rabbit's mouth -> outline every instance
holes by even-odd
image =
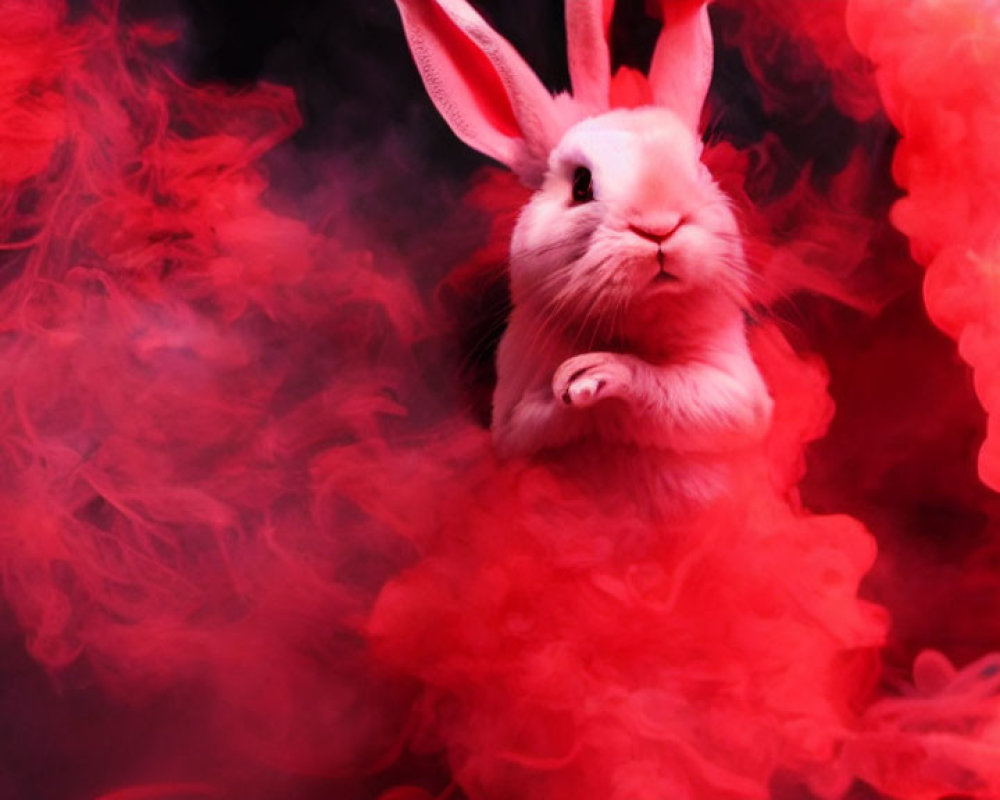
[[[661,247],[658,250],[656,256],[658,271],[651,280],[652,286],[658,286],[671,285],[680,282],[680,277],[674,273],[666,269],[667,258]]]
[[[649,283],[650,288],[654,290],[660,289],[675,288],[681,283],[680,277],[674,273],[668,271],[661,265],[659,271],[651,279]]]
[[[654,284],[671,284],[679,282],[680,280],[679,276],[667,271],[661,267],[658,273],[653,278],[651,282]]]

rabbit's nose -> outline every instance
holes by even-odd
[[[680,228],[684,221],[681,217],[666,224],[650,225],[641,225],[629,224],[629,230],[642,238],[649,240],[657,244],[661,243],[672,235]]]

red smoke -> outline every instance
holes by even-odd
[[[928,269],[923,291],[928,311],[935,324],[958,341],[960,355],[974,370],[977,395],[990,416],[987,438],[980,454],[980,475],[987,485],[1000,491],[1000,444],[997,440],[995,411],[1000,405],[1000,374],[997,361],[1000,285],[996,267],[1000,174],[994,137],[999,110],[993,78],[1000,63],[1000,53],[991,45],[997,22],[996,8],[990,3],[960,2],[930,9],[919,3],[901,3],[898,12],[907,36],[879,24],[879,3],[859,2],[852,5],[848,20],[853,41],[876,64],[878,85],[887,115],[903,134],[894,158],[894,177],[907,194],[893,209],[892,222],[909,237],[914,258]]]
[[[712,138],[707,161],[740,208],[758,280],[753,349],[776,400],[775,424],[764,450],[747,458],[732,496],[694,519],[654,525],[619,498],[584,493],[545,464],[496,464],[475,413],[489,399],[489,343],[502,323],[504,242],[523,192],[506,177],[488,173],[464,200],[495,220],[476,255],[434,254],[457,267],[436,293],[414,257],[356,226],[347,213],[354,178],[335,169],[336,224],[313,224],[276,212],[263,159],[301,124],[292,91],[267,84],[242,92],[185,85],[165,64],[170,36],[153,26],[123,22],[104,4],[72,17],[58,0],[1,0],[0,63],[0,557],[5,598],[27,652],[65,692],[48,726],[74,770],[48,788],[62,797],[334,797],[424,800],[440,792],[479,798],[839,797],[856,779],[901,798],[1000,795],[997,608],[1000,489],[1000,334],[998,84],[1000,18],[990,1],[718,2],[717,36],[739,56],[764,109],[759,136]],[[25,799],[39,792],[6,754],[0,790]],[[34,709],[13,707],[14,725],[26,727]],[[823,138],[833,120],[853,142]],[[732,110],[716,97],[710,110],[721,120]],[[450,367],[456,349],[468,370]]]

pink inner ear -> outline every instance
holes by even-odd
[[[429,18],[429,29],[435,32],[438,38],[437,44],[448,61],[455,65],[452,73],[439,73],[439,77],[444,85],[440,87],[444,100],[454,102],[472,102],[477,108],[480,115],[498,132],[513,139],[521,137],[521,130],[504,86],[488,58],[449,17],[436,3],[428,3],[423,6]]]

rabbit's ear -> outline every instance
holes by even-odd
[[[615,0],[566,0],[565,12],[569,66],[574,98],[587,108],[597,111],[606,111],[609,107],[611,64],[609,37]]]
[[[655,102],[676,112],[694,132],[698,132],[702,109],[708,94],[713,69],[713,44],[706,0],[660,0],[664,24],[655,49],[649,75]]]
[[[458,137],[468,145],[508,166],[530,185],[537,185],[545,171],[548,155],[558,140],[553,98],[512,46],[498,34],[463,0],[396,0],[410,48],[427,90],[436,107]]]

